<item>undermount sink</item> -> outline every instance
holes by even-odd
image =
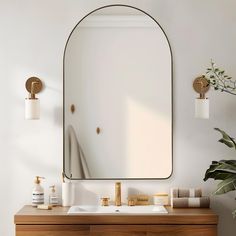
[[[167,214],[168,212],[164,206],[149,205],[147,206],[129,206],[125,205],[119,206],[112,206],[114,205],[109,206],[105,206],[85,205],[76,205],[78,206],[73,206],[68,210],[68,214]]]

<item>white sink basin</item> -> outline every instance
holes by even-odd
[[[80,205],[76,206],[73,206],[69,208],[68,214],[167,214],[168,212],[164,206],[149,205],[147,206],[129,206],[125,205],[119,206],[104,206],[86,205]]]

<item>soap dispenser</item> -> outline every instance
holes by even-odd
[[[41,179],[46,179],[43,177],[36,176],[35,181],[34,180],[35,185],[32,192],[32,206],[38,207],[36,206],[43,204],[44,204],[44,190],[42,186],[40,185]]]
[[[53,206],[57,206],[59,204],[59,200],[57,199],[59,199],[56,193],[55,186],[56,185],[53,185],[49,187],[51,190],[50,194],[49,195],[49,204]]]

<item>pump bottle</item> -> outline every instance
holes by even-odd
[[[50,194],[49,195],[49,204],[53,206],[57,206],[59,204],[59,200],[57,199],[59,199],[56,193],[55,186],[56,185],[53,185],[49,187],[51,190]]]
[[[44,190],[42,186],[39,184],[41,183],[41,179],[46,179],[43,177],[36,176],[34,183],[35,183],[32,193],[32,206],[38,207],[36,206],[43,204],[44,204]]]

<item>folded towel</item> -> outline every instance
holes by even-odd
[[[178,196],[179,198],[192,197],[202,197],[202,190],[198,188],[199,189],[195,188],[191,188],[187,189],[178,189]]]
[[[171,206],[174,208],[189,208],[193,207],[202,208],[209,208],[210,204],[210,198],[208,197],[196,197],[192,198],[172,198],[171,201]]]
[[[171,197],[174,198],[178,198],[195,197],[202,197],[202,190],[198,188],[192,188],[184,189],[176,188],[172,188],[171,191]]]
[[[170,197],[171,206],[173,206],[173,200],[174,198],[178,198],[178,188],[171,188],[171,195],[170,193],[171,199]]]
[[[178,188],[171,188],[171,198],[178,198]]]

